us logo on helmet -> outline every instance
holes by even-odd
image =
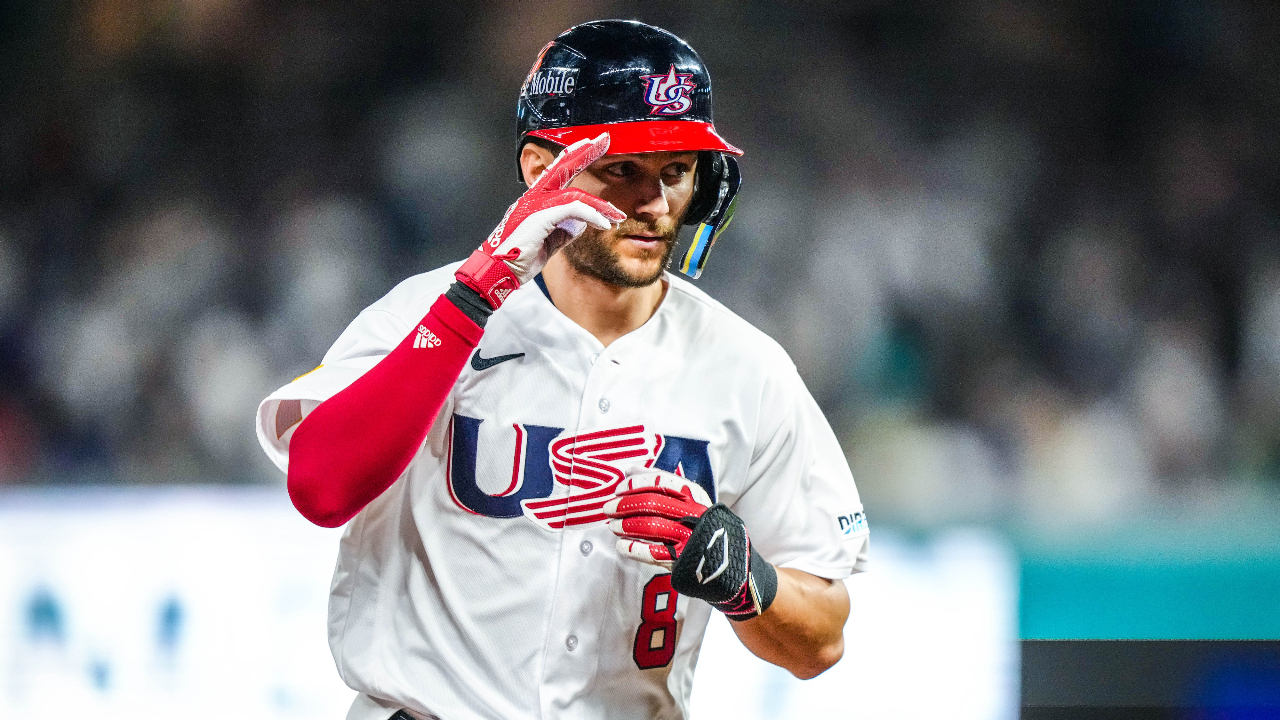
[[[667,74],[640,76],[646,85],[644,101],[652,107],[650,115],[674,116],[688,112],[692,106],[692,101],[689,95],[697,86],[692,80],[693,74],[677,73],[673,63]]]

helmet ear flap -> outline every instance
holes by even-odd
[[[737,195],[741,185],[741,175],[736,158],[717,152],[700,153],[698,175],[695,179],[694,195],[683,224],[696,224],[697,228],[681,263],[680,272],[695,279],[701,275],[711,250],[719,236],[730,223],[735,212]],[[701,155],[710,156],[705,166],[707,172],[703,175],[704,165]]]
[[[715,207],[726,170],[724,155],[718,152],[702,151],[698,153],[698,159],[695,174],[695,184],[692,199],[682,221],[684,225],[699,225],[711,214]]]

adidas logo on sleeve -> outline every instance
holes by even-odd
[[[423,325],[419,325],[413,346],[415,348],[431,348],[438,347],[442,343],[441,339]]]

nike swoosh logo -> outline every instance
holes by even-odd
[[[471,359],[471,367],[476,371],[481,371],[486,370],[504,362],[518,358],[523,357],[525,353],[520,353],[496,356],[491,358],[483,358],[478,349]]]

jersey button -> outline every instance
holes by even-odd
[[[591,355],[590,360],[591,364],[595,364],[601,355],[598,353],[596,353]]]
[[[610,401],[606,398],[601,398],[598,404],[598,408],[601,413],[607,413],[610,408]]]
[[[565,641],[565,645],[568,650],[571,651],[575,650],[578,644],[578,638],[574,635],[569,635]]]
[[[580,545],[580,551],[583,556],[587,556],[592,552],[593,548],[593,544],[588,540],[583,540]]]

